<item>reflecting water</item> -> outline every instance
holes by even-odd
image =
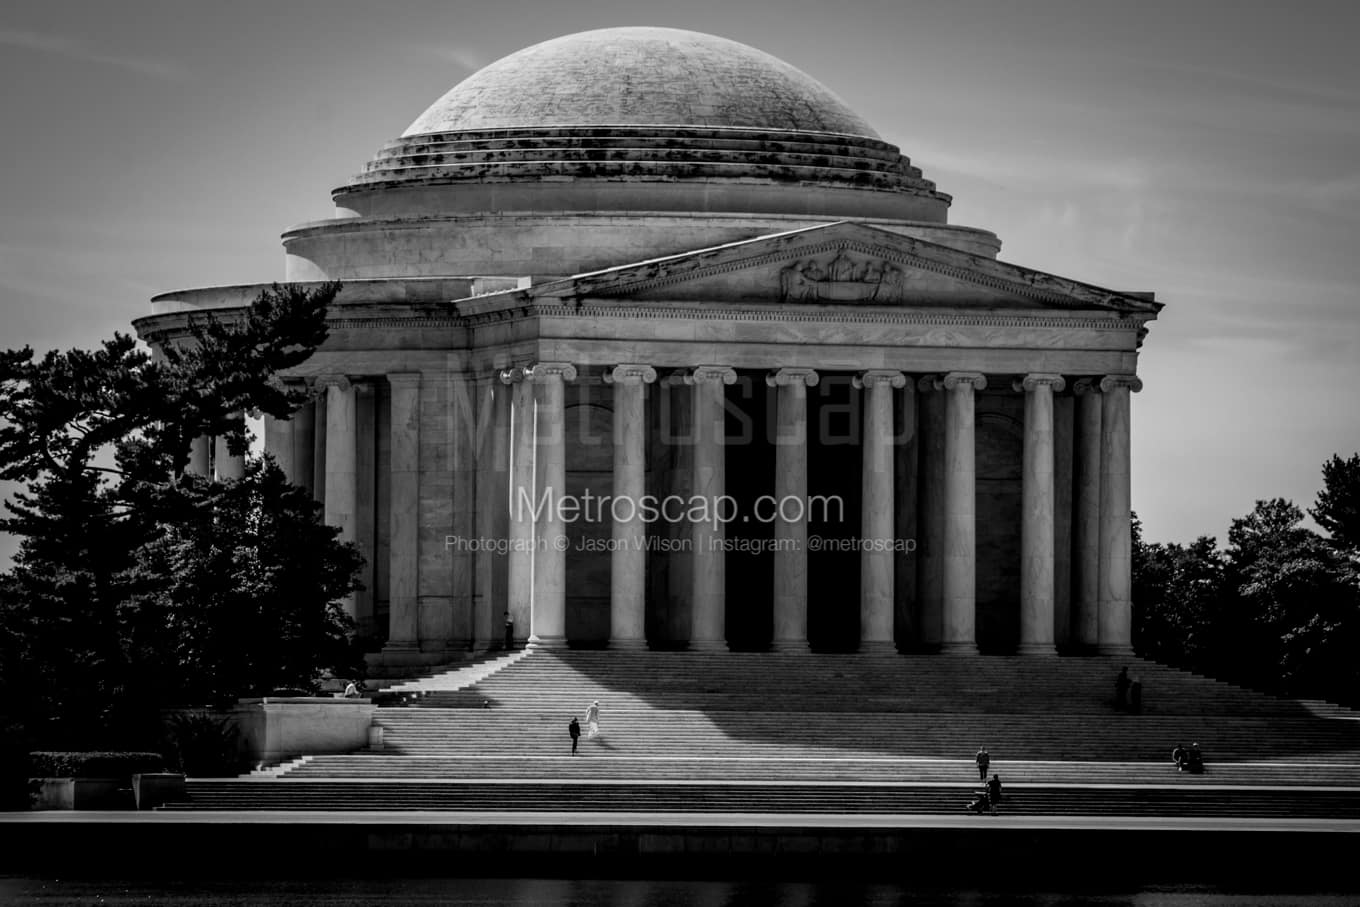
[[[1355,894],[1247,890],[1239,891],[1193,886],[1149,887],[1128,891],[949,891],[880,883],[818,882],[813,883],[514,879],[317,880],[278,880],[247,882],[227,879],[175,882],[62,880],[47,878],[0,878],[0,905],[167,905],[207,907],[243,907],[247,905],[302,905],[306,907],[356,907],[363,905],[448,905],[454,907],[525,907],[568,905],[572,907],[845,907],[849,905],[1046,905],[1169,905],[1175,907],[1353,905],[1358,902]]]

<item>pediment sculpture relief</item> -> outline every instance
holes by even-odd
[[[832,257],[812,258],[800,260],[782,270],[780,274],[782,301],[792,302],[813,301],[841,302],[898,301],[902,297],[906,274],[901,267],[876,259],[858,261],[842,250]]]

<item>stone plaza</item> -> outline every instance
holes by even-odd
[[[507,611],[520,639],[539,647],[1059,654],[1130,655],[1130,394],[1138,390],[1137,351],[1160,306],[1149,293],[1108,290],[998,260],[1001,241],[990,231],[948,223],[950,198],[823,85],[778,59],[727,39],[663,28],[612,28],[557,38],[504,57],[453,87],[334,194],[335,217],[294,227],[283,234],[287,282],[342,281],[325,345],[284,380],[306,384],[312,399],[288,420],[264,420],[264,449],[323,505],[325,518],[365,555],[364,588],[345,604],[373,645],[373,670],[397,675],[496,646]],[[264,288],[245,284],[163,293],[135,328],[152,345],[182,342],[195,315],[232,316]],[[242,460],[206,437],[194,446],[190,469],[227,478],[241,474]],[[722,518],[694,518],[677,506],[646,515],[636,503],[724,501]],[[580,520],[575,503],[594,498],[611,504]]]

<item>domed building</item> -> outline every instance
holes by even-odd
[[[519,639],[543,646],[1117,654],[1130,652],[1129,404],[1144,327],[1160,310],[1150,294],[1112,291],[1000,261],[994,233],[947,222],[951,198],[828,89],[784,61],[723,38],[664,28],[613,28],[556,38],[509,55],[455,85],[333,195],[336,216],[285,232],[286,281],[343,281],[324,346],[286,378],[314,389],[312,401],[287,421],[265,420],[264,446],[366,556],[365,589],[346,604],[372,642],[377,670],[397,674],[498,645],[507,614]],[[233,286],[164,293],[135,327],[150,344],[176,343],[196,312],[232,313],[263,287]],[[242,464],[203,438],[190,468],[230,478]]]

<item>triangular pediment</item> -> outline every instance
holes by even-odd
[[[852,306],[879,306],[1099,310],[1154,315],[1162,307],[1143,294],[1120,293],[862,224],[842,222],[756,238],[597,271],[538,285],[526,291],[530,296],[570,299],[616,299],[721,303],[771,303]]]

